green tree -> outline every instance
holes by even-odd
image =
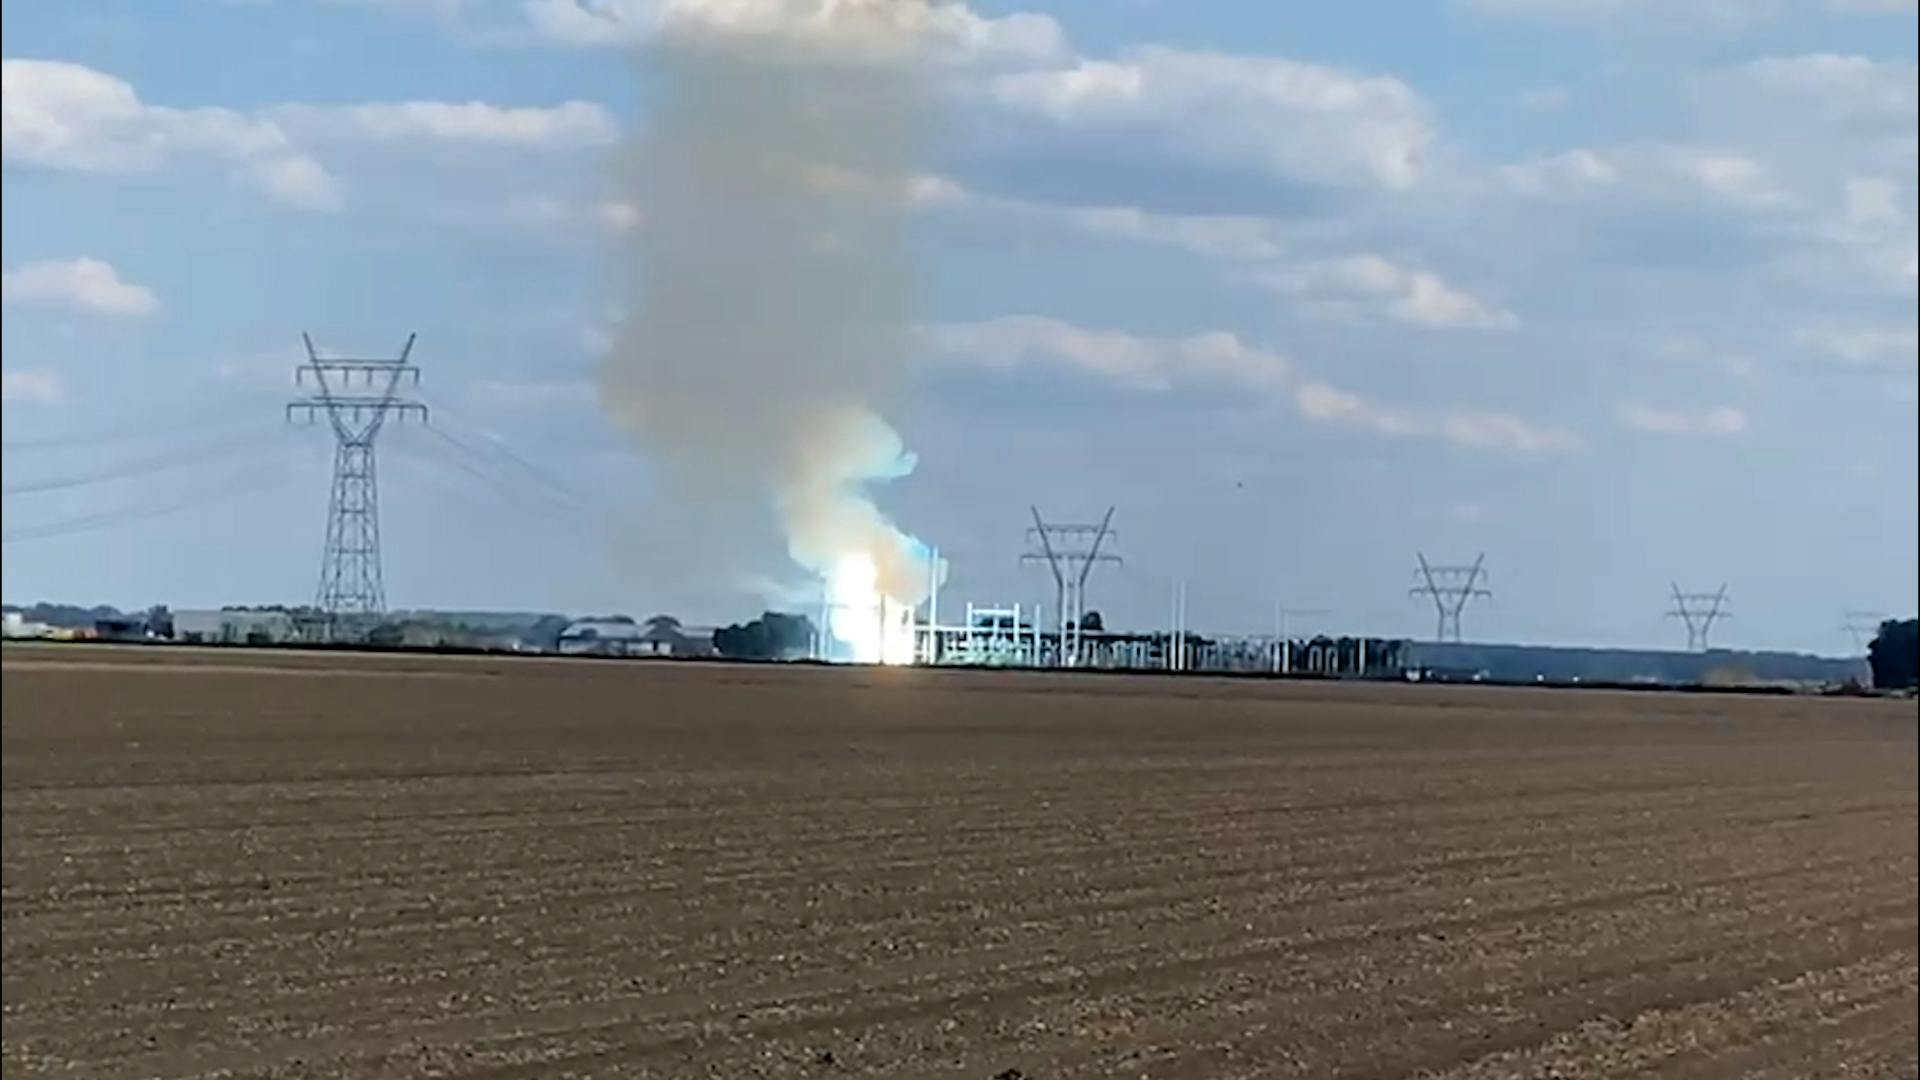
[[[814,629],[810,620],[805,616],[765,611],[761,617],[745,624],[733,624],[715,631],[713,638],[714,649],[723,656],[736,659],[759,660],[795,659],[806,655],[813,639]]]

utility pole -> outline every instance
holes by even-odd
[[[1688,631],[1688,651],[1703,652],[1709,648],[1709,636],[1714,622],[1731,617],[1731,613],[1725,610],[1727,587],[1724,583],[1716,592],[1685,593],[1680,590],[1677,583],[1672,583],[1671,592],[1674,608],[1667,613],[1667,617],[1681,619]]]
[[[327,526],[315,606],[327,616],[329,637],[342,619],[368,619],[384,614],[385,602],[381,563],[375,442],[388,418],[412,415],[425,422],[429,415],[425,403],[401,395],[402,387],[418,388],[420,371],[408,361],[416,338],[411,333],[397,358],[321,358],[308,334],[301,334],[308,361],[296,368],[296,388],[312,380],[312,394],[288,402],[284,410],[289,423],[298,418],[309,425],[324,415],[336,440]]]
[[[1468,602],[1475,597],[1491,598],[1492,592],[1482,584],[1488,580],[1484,565],[1484,552],[1471,565],[1440,565],[1428,563],[1423,553],[1417,553],[1418,567],[1415,572],[1420,582],[1408,592],[1410,596],[1428,596],[1433,600],[1437,614],[1436,641],[1462,642],[1461,614]]]
[[[1021,555],[1021,562],[1044,562],[1049,568],[1056,584],[1056,607],[1060,647],[1058,661],[1061,666],[1076,666],[1080,657],[1085,607],[1085,584],[1095,563],[1122,563],[1121,557],[1104,549],[1106,544],[1118,539],[1110,524],[1115,511],[1111,506],[1098,524],[1062,524],[1045,522],[1036,507],[1030,507],[1034,525],[1027,530],[1027,541],[1031,549]]]

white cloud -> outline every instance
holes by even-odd
[[[315,141],[338,140],[391,144],[485,145],[525,150],[565,150],[606,146],[618,138],[618,125],[607,110],[590,102],[570,101],[551,107],[510,107],[481,102],[380,102],[334,106],[291,104],[249,111],[214,107],[178,108],[146,104],[126,81],[72,62],[9,59],[4,61],[4,154],[7,162],[68,171],[107,173],[141,172],[192,159],[216,161],[281,203],[307,209],[336,209],[344,203],[340,182],[306,147]]]
[[[516,225],[537,228],[588,228],[611,234],[626,233],[640,226],[645,217],[635,204],[618,200],[571,200],[549,195],[525,195],[510,199],[500,214],[504,221]]]
[[[1920,183],[1917,92],[1920,70],[1911,59],[1889,60],[1825,53],[1765,58],[1716,69],[1693,79],[1691,98],[1697,102],[1696,123],[1765,165],[1774,183],[1789,191],[1788,210],[1764,234],[1784,247],[1771,268],[1795,283],[1824,292],[1911,296],[1915,278],[1906,271],[1915,251],[1914,188]]]
[[[1419,434],[1424,425],[1400,412],[1380,407],[1356,395],[1322,382],[1309,380],[1300,384],[1294,392],[1294,403],[1300,414],[1314,421],[1362,427],[1384,435],[1405,436]]]
[[[1900,189],[1897,183],[1887,179],[1855,177],[1847,180],[1844,187],[1845,201],[1844,220],[1852,228],[1871,228],[1884,225],[1898,226],[1905,218],[1905,212],[1899,201]]]
[[[1363,254],[1308,263],[1261,274],[1260,281],[1280,294],[1301,299],[1313,309],[1334,314],[1372,313],[1424,327],[1459,329],[1506,329],[1518,325],[1514,315],[1452,286],[1430,271],[1408,267],[1376,254]]]
[[[1400,79],[1299,61],[1151,46],[1132,48],[1108,58],[1077,56],[1054,18],[1024,11],[991,18],[952,0],[527,0],[523,11],[534,30],[550,39],[578,45],[627,45],[656,41],[742,51],[758,57],[788,53],[833,61],[907,60],[937,64],[949,78],[942,85],[971,99],[985,98],[1018,115],[1065,130],[1131,142],[1144,140],[1215,167],[1248,168],[1286,178],[1325,184],[1409,188],[1436,136],[1430,108]]]
[[[148,171],[179,157],[203,157],[222,162],[278,200],[304,209],[331,209],[342,202],[337,183],[319,163],[293,145],[284,130],[270,120],[224,108],[180,109],[144,104],[127,82],[81,65],[57,61],[7,59],[3,64],[4,102],[0,135],[6,161],[55,169],[90,172]]]
[[[935,183],[942,195],[928,204],[995,213],[1020,222],[1175,248],[1208,260],[1243,267],[1238,280],[1251,279],[1280,294],[1301,299],[1314,313],[1346,316],[1369,315],[1436,328],[1506,329],[1519,325],[1515,315],[1449,284],[1435,273],[1370,254],[1288,262],[1289,231],[1298,228],[1280,220],[1254,215],[1176,214],[1129,206],[1081,206],[1043,203],[978,194],[942,178]],[[1313,241],[1324,247],[1324,236]]]
[[[1767,168],[1759,162],[1739,154],[1719,153],[1708,150],[1681,149],[1660,159],[1679,176],[1694,183],[1711,198],[1720,202],[1750,208],[1764,208],[1779,205],[1785,198],[1769,179]]]
[[[1446,414],[1440,421],[1442,435],[1450,441],[1464,446],[1532,454],[1551,454],[1575,452],[1583,448],[1583,441],[1576,435],[1562,428],[1537,426],[1511,414],[1493,411],[1465,411]]]
[[[1620,407],[1619,416],[1622,423],[1634,429],[1660,434],[1718,436],[1723,437],[1741,434],[1748,428],[1748,418],[1740,408],[1724,406],[1695,411],[1663,408],[1628,402]]]
[[[1579,435],[1559,427],[1537,425],[1509,413],[1489,410],[1425,412],[1378,405],[1353,393],[1310,379],[1299,384],[1292,395],[1296,409],[1310,420],[1359,428],[1389,437],[1435,439],[1470,449],[1515,453],[1528,456],[1576,453],[1585,447]]]
[[[1278,222],[1257,216],[1172,214],[1125,206],[1045,207],[1038,204],[1023,204],[1030,213],[1054,215],[1058,221],[1086,233],[1165,245],[1207,258],[1229,261],[1253,261],[1276,258],[1284,252],[1283,229]]]
[[[324,135],[388,142],[429,141],[545,149],[591,148],[610,144],[618,138],[619,126],[607,109],[596,104],[575,100],[551,107],[510,107],[475,101],[460,103],[421,101],[334,106],[291,105],[274,110],[274,116],[289,128]]]
[[[1858,14],[1912,12],[1916,0],[1466,0],[1468,6],[1487,15],[1548,21],[1619,24],[1628,29],[1736,29],[1774,19],[1789,12],[1814,10],[1842,14]]]
[[[626,232],[638,227],[644,220],[643,214],[635,205],[626,202],[614,200],[600,203],[595,208],[595,216],[604,227],[613,232]]]
[[[1286,356],[1251,345],[1224,331],[1170,339],[1091,329],[1043,316],[1014,316],[972,323],[949,324],[931,328],[923,335],[933,357],[1000,370],[1039,363],[1060,365],[1141,391],[1163,391],[1182,386],[1210,386],[1284,403],[1311,422],[1375,432],[1390,437],[1435,439],[1470,448],[1530,454],[1568,453],[1582,448],[1582,439],[1563,429],[1537,426],[1507,413],[1480,410],[1431,413],[1379,405],[1355,393],[1302,374]]]
[[[1300,227],[1280,220],[1254,215],[1174,214],[1127,206],[1079,206],[1042,203],[980,195],[946,181],[940,204],[999,214],[1019,222],[1174,248],[1234,268],[1234,281],[1250,281],[1302,303],[1310,313],[1342,317],[1378,317],[1435,329],[1512,329],[1520,324],[1512,312],[1446,282],[1436,273],[1371,254],[1289,261],[1289,232]],[[1300,242],[1324,246],[1327,239],[1303,228]]]
[[[1913,60],[1883,60],[1825,52],[1793,56],[1771,57],[1714,69],[1690,80],[1689,97],[1695,103],[1696,125],[1717,132],[1723,142],[1744,147],[1746,153],[1767,159],[1776,174],[1806,184],[1839,187],[1841,181],[1855,179],[1911,185],[1916,168],[1916,122],[1920,117],[1916,87],[1920,71]]]
[[[1019,12],[1000,17],[981,16],[963,3],[922,0],[555,0],[526,0],[525,13],[534,30],[551,39],[580,46],[630,45],[661,38],[705,46],[813,56],[817,58],[869,62],[927,59],[948,63],[1040,62],[1060,57],[1067,51],[1064,35],[1051,16]]]
[[[1660,359],[1688,365],[1715,367],[1736,379],[1747,380],[1757,375],[1758,367],[1752,358],[1744,354],[1719,349],[1697,338],[1683,337],[1670,337],[1657,344],[1653,354]]]
[[[964,208],[998,214],[1021,223],[1065,229],[1084,234],[1168,246],[1205,258],[1228,262],[1254,262],[1275,259],[1287,250],[1285,222],[1255,215],[1169,213],[1135,206],[1052,204],[976,193],[947,178],[930,176],[915,179],[911,197],[916,206],[932,208]]]
[[[0,401],[11,403],[50,404],[64,400],[64,387],[57,375],[50,371],[30,369],[13,369],[0,371]]]
[[[991,80],[988,93],[1003,107],[1072,130],[1150,141],[1175,154],[1317,183],[1408,188],[1417,180],[1424,155],[1436,137],[1428,106],[1407,85],[1395,78],[1276,58],[1145,47],[1127,50],[1112,60],[1083,59],[1069,67],[1002,74]]]
[[[1560,197],[1614,187],[1621,182],[1620,169],[1603,153],[1588,149],[1576,149],[1556,154],[1539,156],[1501,168],[1499,174],[1508,187],[1521,194],[1538,197]]]
[[[1920,330],[1913,326],[1804,329],[1796,335],[1800,342],[1817,350],[1834,361],[1853,367],[1912,372],[1920,363]]]
[[[1290,362],[1280,354],[1247,346],[1231,333],[1213,333],[1173,339],[1153,339],[1116,331],[1100,331],[1040,316],[1009,316],[980,322],[949,324],[933,328],[928,339],[937,354],[1003,370],[1038,361],[1059,363],[1139,389],[1161,390],[1189,380],[1216,381],[1240,387],[1285,387],[1293,376]]]
[[[333,3],[386,8],[401,12],[426,14],[444,17],[454,16],[472,5],[470,0],[328,0]]]
[[[1585,445],[1577,435],[1560,428],[1538,426],[1510,414],[1496,411],[1470,410],[1429,415],[1375,405],[1353,394],[1319,382],[1307,381],[1295,391],[1295,406],[1309,419],[1361,427],[1386,436],[1436,438],[1467,448],[1537,455],[1578,452]]]
[[[1712,106],[1740,111],[1768,124],[1818,122],[1828,124],[1903,123],[1914,114],[1916,102],[1916,64],[1910,60],[1884,60],[1830,53],[1763,58],[1715,70],[1703,81]]]
[[[1533,198],[1564,202],[1620,196],[1644,202],[1691,202],[1740,211],[1768,211],[1783,208],[1790,200],[1766,164],[1738,151],[1688,144],[1637,144],[1606,148],[1584,148],[1533,158],[1500,168],[1496,174],[1510,191]]]
[[[158,300],[149,288],[123,281],[111,264],[88,256],[24,264],[4,271],[4,304],[49,307],[94,314],[123,317],[150,315],[159,310]]]

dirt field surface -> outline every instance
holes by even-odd
[[[1916,707],[1909,702],[766,667],[64,647],[4,651],[4,1068],[12,1076],[908,1077],[1868,1077],[1916,1075]]]

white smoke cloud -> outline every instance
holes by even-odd
[[[682,604],[718,604],[767,582],[769,524],[779,531],[789,558],[818,580],[850,562],[871,563],[878,591],[896,605],[920,602],[930,581],[925,547],[893,526],[871,498],[870,487],[910,472],[914,461],[882,414],[900,390],[911,351],[913,276],[905,242],[909,201],[890,193],[910,190],[930,111],[914,64],[872,64],[872,49],[841,59],[824,50],[782,48],[775,62],[760,54],[758,27],[716,48],[710,40],[655,39],[647,55],[649,70],[661,78],[661,99],[631,164],[635,203],[645,211],[645,225],[629,232],[636,295],[603,365],[602,401],[661,469],[646,553],[665,595]],[[842,5],[837,16],[863,42],[920,23],[900,13],[909,3]],[[822,182],[843,177],[878,178],[871,183]]]
[[[959,0],[528,0],[525,11],[533,28],[549,38],[577,45],[602,46],[658,42],[757,54],[761,57],[793,56],[811,63],[876,63],[927,62],[949,65],[1028,63],[1058,59],[1069,52],[1062,29],[1051,16],[1021,11],[998,17],[981,16]]]

